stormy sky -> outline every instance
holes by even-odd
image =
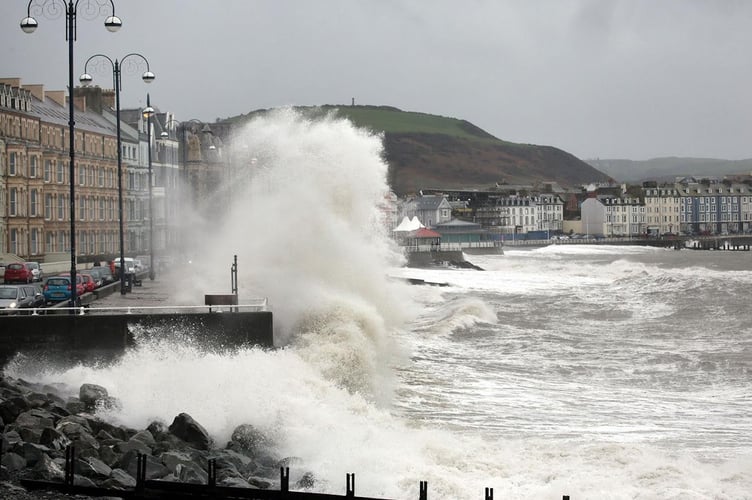
[[[583,158],[627,158],[637,160],[663,156],[686,156],[737,159],[752,158],[752,2],[745,0],[164,0],[115,0],[116,14],[123,19],[123,28],[115,35],[104,30],[103,19],[87,20],[80,13],[87,0],[80,0],[78,38],[75,47],[76,82],[88,57],[100,52],[117,59],[134,52],[145,55],[158,79],[148,86],[140,80],[141,68],[123,74],[122,107],[143,106],[147,90],[155,107],[176,112],[178,119],[214,120],[258,109],[290,105],[349,104],[390,105],[406,110],[466,119],[503,140],[556,146]],[[1,0],[0,5],[0,76],[21,77],[24,83],[43,83],[47,89],[65,89],[68,76],[64,20],[38,16],[39,28],[32,36],[21,32],[19,23],[26,13],[27,0]],[[96,85],[112,87],[112,70],[93,74]]]

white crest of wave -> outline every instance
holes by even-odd
[[[394,353],[388,342],[389,333],[412,314],[406,284],[388,279],[387,270],[405,259],[388,235],[383,209],[389,189],[381,137],[328,113],[314,119],[293,109],[281,109],[253,119],[235,134],[229,149],[233,156],[234,180],[229,192],[227,217],[207,224],[196,223],[196,227],[211,232],[193,237],[198,246],[193,249],[192,272],[178,281],[180,295],[191,294],[198,299],[204,293],[229,288],[229,269],[234,255],[238,256],[239,300],[266,296],[274,313],[275,345],[294,344],[302,354],[340,385],[356,392],[375,392],[383,387],[384,368]]]

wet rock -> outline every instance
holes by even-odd
[[[90,411],[95,409],[99,401],[106,400],[110,396],[104,387],[94,384],[90,384],[82,384],[79,391],[79,399],[86,407]]]
[[[136,487],[136,479],[122,469],[113,469],[109,478],[102,483],[102,487],[123,489]]]
[[[60,481],[64,479],[64,470],[61,465],[46,455],[42,455],[40,459],[31,470],[30,475],[33,479],[49,481]]]
[[[27,466],[33,466],[37,464],[40,460],[43,460],[43,455],[49,456],[51,450],[45,446],[28,442],[25,442],[21,448],[21,453],[26,461]]]
[[[295,482],[296,489],[303,489],[308,490],[312,489],[315,485],[315,478],[314,474],[310,472],[305,472],[302,477]]]
[[[19,471],[24,469],[27,465],[26,460],[23,456],[13,452],[7,452],[2,455],[2,459],[0,461],[3,467],[7,468],[8,471],[13,472]]]
[[[71,442],[69,438],[59,431],[51,427],[43,428],[39,441],[39,444],[46,446],[51,449],[58,450],[64,450]]]
[[[170,432],[193,447],[200,450],[208,450],[211,444],[211,440],[206,430],[187,413],[182,413],[177,416],[169,427]]]
[[[158,479],[167,475],[170,471],[162,463],[158,458],[150,455],[145,455],[146,462],[145,467],[145,479]],[[119,467],[133,477],[137,477],[138,453],[139,452],[131,450],[124,454],[119,461]]]
[[[0,402],[0,417],[6,425],[15,421],[16,419],[21,413],[30,409],[30,407],[27,400],[19,396],[13,396]]]
[[[111,475],[113,469],[100,459],[94,457],[88,457],[76,460],[76,472],[88,478],[103,480],[108,479]]]
[[[253,456],[257,455],[261,450],[266,448],[268,444],[264,435],[253,426],[249,424],[241,424],[233,430],[228,448]]]

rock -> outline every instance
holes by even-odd
[[[104,445],[100,446],[99,455],[100,460],[101,460],[109,466],[113,467],[120,462],[121,455],[115,452],[112,446]]]
[[[170,432],[195,448],[201,450],[208,450],[212,442],[207,431],[187,413],[182,413],[177,416],[169,427]]]
[[[77,398],[71,398],[65,405],[65,409],[71,414],[77,414],[82,413],[86,411],[86,405]]]
[[[193,463],[192,457],[187,452],[169,451],[162,453],[159,457],[160,461],[167,467],[170,472],[178,474],[178,466],[185,466]]]
[[[18,427],[35,428],[41,429],[47,427],[53,427],[57,419],[48,411],[38,407],[21,413],[13,424]]]
[[[114,451],[118,453],[124,454],[133,451],[147,455],[152,455],[152,449],[141,441],[132,439],[125,442],[121,442],[114,445]]]
[[[31,476],[35,479],[49,481],[62,481],[65,475],[64,470],[58,463],[50,458],[46,455],[42,455],[41,459],[36,464],[31,470]]]
[[[117,469],[113,469],[111,473],[110,478],[102,483],[102,487],[123,489],[136,487],[136,479],[122,469]]]
[[[28,410],[31,408],[27,400],[19,396],[16,396],[0,401],[0,417],[6,425],[15,422],[16,418],[23,412]]]
[[[155,439],[150,431],[146,430],[142,430],[133,435],[129,440],[134,440],[139,441],[145,444],[149,447],[153,447],[156,443]]]
[[[75,486],[90,487],[96,487],[97,485],[93,480],[87,477],[78,474],[74,474],[73,483]]]
[[[108,479],[111,475],[113,469],[100,459],[93,457],[86,457],[84,458],[79,458],[76,462],[76,472],[81,475],[90,478],[102,480]]]
[[[228,444],[228,448],[248,454],[250,456],[255,456],[263,449],[268,448],[268,443],[264,435],[253,426],[249,424],[242,424],[235,428],[231,436],[230,442],[235,445]]]
[[[146,459],[145,476],[146,479],[158,479],[169,474],[170,471],[156,457],[149,455],[145,455]],[[138,452],[131,450],[124,454],[119,461],[118,466],[134,478],[138,476],[137,472],[138,458]]]
[[[252,476],[247,478],[247,482],[252,486],[261,489],[268,489],[272,486],[272,482],[267,479],[263,477]]]
[[[306,489],[311,490],[315,485],[315,478],[314,474],[310,472],[305,472],[301,478],[296,481],[295,485],[296,489]]]
[[[63,450],[71,443],[70,439],[65,435],[59,431],[53,428],[48,427],[43,429],[38,443],[54,450]]]
[[[42,455],[47,455],[48,457],[51,450],[47,447],[43,445],[26,442],[22,446],[22,455],[25,459],[28,466],[33,466],[37,464],[42,459]]]
[[[13,452],[7,452],[2,455],[2,459],[0,461],[3,467],[6,467],[8,471],[13,472],[19,471],[24,469],[27,465],[26,460],[23,456]]]
[[[180,482],[183,482],[195,484],[207,484],[208,480],[208,473],[198,465],[194,463],[190,463],[186,465],[178,465],[176,474]]]
[[[109,397],[107,390],[103,387],[95,384],[86,384],[82,384],[79,391],[79,398],[89,412],[96,408],[98,401],[105,400]]]

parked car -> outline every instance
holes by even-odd
[[[22,309],[42,308],[46,305],[46,301],[43,295],[41,287],[35,284],[28,284],[24,285],[0,285],[0,310],[3,314],[14,313]]]
[[[91,276],[94,282],[95,289],[100,287],[105,284],[103,274],[104,267],[97,266],[86,270],[85,273]]]
[[[69,274],[67,276],[55,276],[48,278],[43,288],[43,294],[46,302],[51,303],[58,302],[71,299],[71,283],[72,281]],[[83,279],[77,274],[77,279],[76,292],[79,297],[84,293]]]
[[[92,275],[87,272],[79,272],[76,277],[81,276],[82,277],[85,292],[91,292],[95,290],[96,284],[95,280]]]
[[[5,283],[31,283],[35,281],[42,281],[43,277],[42,270],[38,263],[34,262],[14,262],[6,265],[4,279]]]

